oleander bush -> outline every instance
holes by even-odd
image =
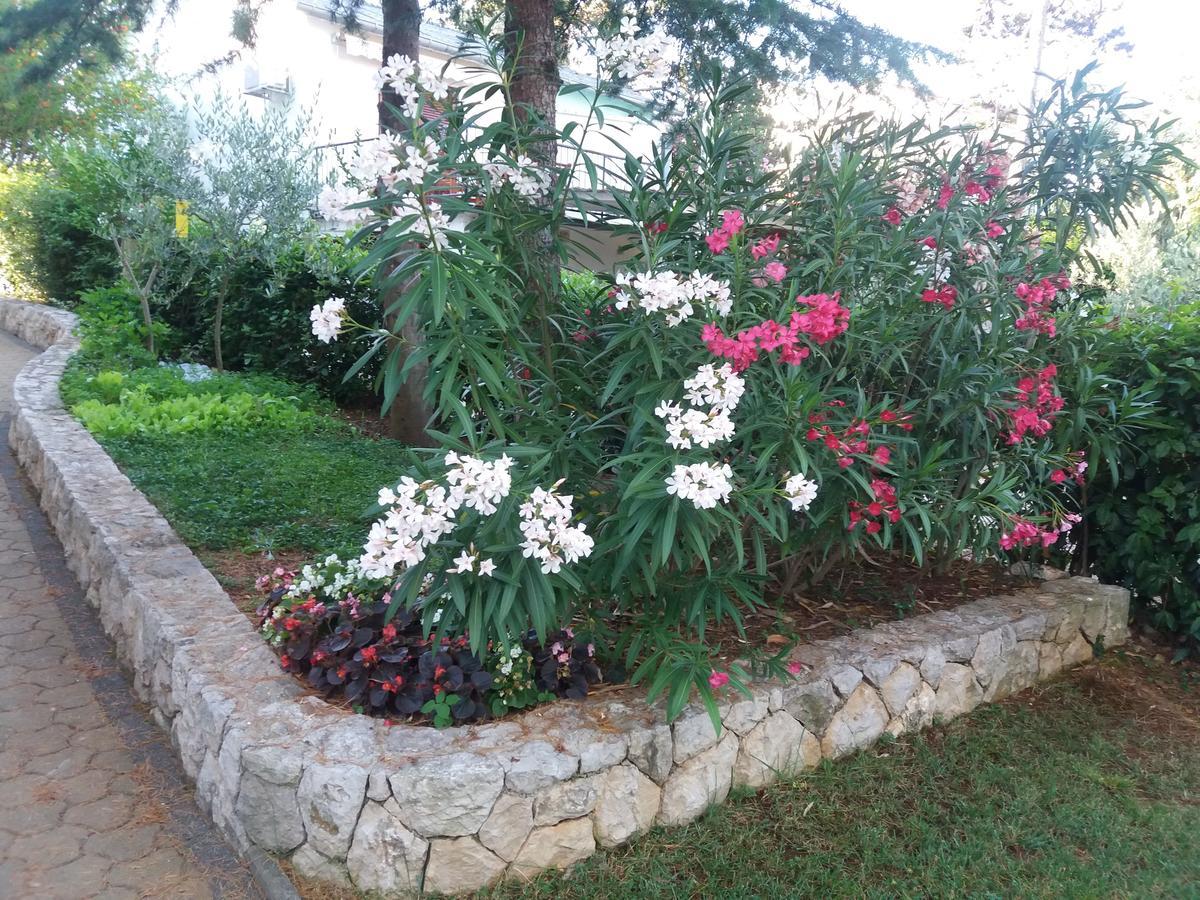
[[[415,615],[434,639],[465,637],[476,655],[532,630],[542,637],[580,616],[614,625],[633,678],[666,695],[673,716],[696,690],[714,713],[713,690],[748,678],[743,666],[717,670],[707,636],[717,625],[742,629],[746,613],[851,561],[897,555],[934,565],[962,557],[1036,553],[1070,543],[1081,485],[1137,423],[1144,399],[1114,376],[1094,377],[1078,368],[1104,320],[1067,276],[1086,234],[1115,225],[1155,191],[1165,166],[1180,156],[1160,123],[1138,124],[1118,91],[1092,91],[1084,71],[1038,105],[1024,139],[849,116],[826,125],[784,166],[766,171],[733,112],[745,87],[715,82],[705,111],[673,145],[625,162],[629,189],[614,193],[607,224],[625,238],[629,256],[603,293],[580,307],[574,284],[557,304],[542,253],[567,258],[557,227],[574,202],[573,169],[547,169],[539,123],[481,122],[474,100],[492,87],[477,85],[452,98],[438,123],[411,119],[411,131],[358,163],[353,181],[322,200],[359,221],[379,290],[395,295],[393,321],[417,320],[424,343],[391,340],[383,322],[356,320],[336,298],[312,309],[313,331],[323,341],[358,332],[367,345],[362,362],[381,356],[388,401],[419,360],[429,364],[425,395],[436,411],[435,446],[411,472],[378,492],[383,513],[371,529],[357,565],[387,586],[387,621]],[[410,110],[445,90],[437,75],[397,57],[382,72]],[[575,125],[555,136],[591,171]],[[1088,399],[1087,416],[1068,408],[1060,380]],[[501,54],[484,40],[475,50],[503,72]],[[782,675],[782,657],[750,661]]]

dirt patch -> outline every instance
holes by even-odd
[[[982,563],[959,561],[940,572],[894,558],[876,565],[861,564],[848,566],[811,589],[772,599],[763,607],[744,616],[745,636],[730,624],[710,631],[710,639],[721,646],[721,658],[728,661],[738,658],[752,647],[764,653],[774,653],[792,643],[804,643],[848,634],[856,630],[953,607],[989,596],[1007,594],[1033,586],[1037,582],[1011,574],[995,560]]]
[[[388,421],[380,416],[376,408],[340,408],[334,413],[335,417],[350,424],[363,435],[370,438],[379,439],[390,437]]]
[[[236,551],[198,551],[198,556],[241,611],[257,626],[256,610],[264,598],[255,583],[257,578],[279,567],[289,570],[298,570],[306,563],[311,561],[314,555],[305,551],[285,550],[272,552],[247,553]]]
[[[1163,654],[1170,650],[1134,634],[1129,644],[1114,652],[1129,661],[1128,665],[1094,666],[1086,668],[1077,675],[1076,682],[1088,695],[1118,718],[1135,723],[1138,730],[1173,739],[1187,739],[1200,742],[1200,665],[1193,661],[1170,665]]]

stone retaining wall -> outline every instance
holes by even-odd
[[[689,708],[672,724],[633,690],[579,702],[561,701],[499,722],[442,730],[394,725],[334,708],[300,689],[208,572],[58,400],[57,382],[75,345],[60,311],[0,300],[0,326],[48,348],[18,375],[10,443],[35,485],[72,567],[131,671],[136,690],[170,732],[202,805],[236,844],[286,855],[301,873],[390,895],[469,892],[502,877],[528,878],[547,868],[563,868],[659,824],[686,824],[738,786],[756,787],[870,745],[885,733],[912,731],[1013,693],[1091,658],[1098,640],[1111,647],[1127,639],[1128,592],[1076,577],[800,647],[794,656],[807,667],[795,682],[757,684],[750,699],[737,695],[723,707],[724,730],[718,736],[702,708]]]

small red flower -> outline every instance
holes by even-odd
[[[892,207],[881,217],[883,221],[893,226],[899,226],[902,221],[902,215],[900,211],[897,207]]]
[[[710,674],[708,678],[708,683],[714,690],[722,687],[729,682],[729,677],[726,673],[714,670]]]

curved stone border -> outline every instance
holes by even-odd
[[[964,713],[1091,658],[1098,642],[1114,646],[1127,639],[1128,593],[1077,577],[801,646],[794,656],[807,667],[795,682],[756,684],[750,699],[737,696],[723,707],[724,730],[716,735],[704,710],[691,706],[673,724],[634,693],[557,703],[499,722],[442,730],[386,723],[337,708],[302,691],[208,572],[59,401],[57,384],[75,344],[68,313],[0,300],[0,326],[48,348],[17,376],[11,444],[35,485],[72,567],[131,671],[135,688],[172,737],[202,804],[237,846],[288,855],[301,873],[386,894],[465,892],[506,877],[528,878],[545,869],[568,867],[602,847],[617,846],[656,824],[689,823],[736,786],[758,786],[870,745],[885,733],[898,734]]]

